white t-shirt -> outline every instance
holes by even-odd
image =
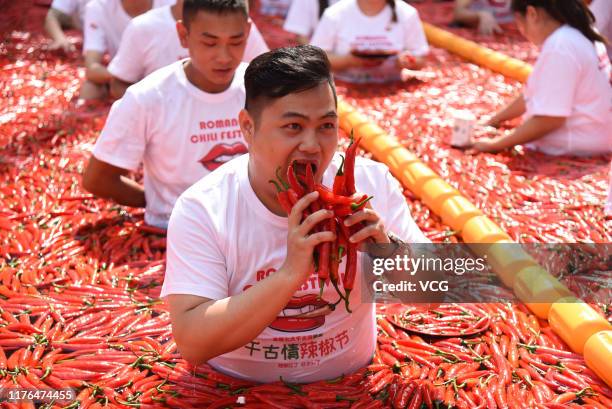
[[[607,47],[608,56],[612,59],[612,0],[595,0],[591,3],[590,8],[596,18],[595,25],[598,31],[607,38],[609,43]]]
[[[293,0],[260,0],[260,13],[266,15],[272,15],[284,17],[286,16],[290,6]],[[312,1],[317,1],[315,0],[309,0]]]
[[[245,103],[244,74],[246,64],[240,65],[229,88],[222,93],[212,94],[204,92],[188,81],[183,68],[184,61],[178,61],[153,73],[141,81],[129,87],[124,96],[113,104],[104,128],[94,148],[93,155],[100,160],[121,168],[136,170],[142,162],[144,166],[144,184],[146,203],[145,221],[150,225],[166,227],[174,204],[179,195],[191,185],[233,157],[247,152],[237,118]]]
[[[80,23],[82,27],[84,23],[85,8],[88,2],[92,0],[52,0],[51,8],[55,9],[65,14],[77,19]]]
[[[248,179],[248,154],[226,164],[191,187],[178,199],[170,220],[168,232],[167,265],[161,297],[171,294],[188,294],[216,300],[239,294],[278,269],[286,258],[287,219],[272,213],[259,201]],[[348,315],[343,306],[306,318],[295,318],[296,312],[307,312],[324,307],[338,298],[332,286],[326,285],[321,301],[316,298],[319,293],[318,278],[313,274],[293,297],[277,319],[249,344],[208,361],[218,370],[236,377],[265,382],[277,381],[279,377],[292,382],[309,382],[337,377],[343,373],[350,373],[367,364],[371,360],[376,340],[374,304],[361,302],[361,275],[358,270],[355,285],[350,297],[353,313]],[[429,242],[417,226],[411,216],[399,184],[384,165],[359,157],[356,162],[355,177],[358,191],[373,195],[372,207],[379,213],[386,227],[408,242]],[[330,187],[341,160],[337,154],[324,175],[323,182]],[[339,270],[344,272],[344,261]]]
[[[600,68],[597,53],[593,44],[577,30],[571,27],[564,25],[551,34],[544,42],[532,73],[527,82],[524,92],[526,107],[526,119],[536,115],[566,117],[566,122],[562,127],[526,145],[552,155],[581,155],[604,154],[612,151],[612,90],[608,82],[608,75]]]
[[[132,83],[137,82],[154,71],[179,60],[189,57],[189,50],[181,46],[176,29],[176,22],[173,17],[169,5],[151,10],[133,19],[128,25],[122,37],[118,52],[111,61],[108,67],[109,72],[114,76],[124,81]],[[252,23],[244,54],[243,61],[249,62],[257,56],[269,50],[261,34],[253,22]]]
[[[473,0],[470,6],[470,10],[477,11],[489,11],[495,18],[498,23],[509,23],[514,20],[513,15],[511,8],[512,0]]]
[[[407,51],[416,56],[425,56],[429,51],[429,47],[416,9],[402,1],[396,1],[397,23],[392,23],[392,15],[391,8],[387,5],[377,16],[366,16],[359,7],[356,0],[343,0],[327,8],[312,38],[311,43],[329,52],[340,55],[348,55],[352,50],[365,51],[394,51],[398,52]],[[391,57],[379,66],[370,68],[353,68],[336,73],[336,78],[351,82],[384,82],[400,80],[400,70],[396,64],[396,57]]]
[[[123,32],[132,18],[127,14],[122,5],[120,0],[94,0],[87,4],[85,12],[84,37],[83,52],[91,51],[95,51],[109,54],[111,58],[115,55],[118,49]],[[152,8],[162,7],[161,6],[174,4],[176,0],[153,0]]]
[[[319,4],[319,0],[293,0],[290,7],[283,27],[285,31],[291,32],[300,35],[310,38],[315,30],[319,21],[320,13]],[[334,4],[340,0],[329,0],[329,6]]]

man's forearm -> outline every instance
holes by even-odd
[[[327,55],[331,65],[333,71],[342,71],[348,68],[350,68],[350,60],[345,55],[341,55],[329,52],[327,52]]]
[[[144,190],[143,186],[142,186],[133,180],[125,176],[117,177],[119,178],[106,180],[102,182],[98,180],[89,182],[84,180],[84,188],[94,195],[105,198],[111,199],[117,203],[126,206],[144,208],[146,205]]]
[[[499,138],[495,143],[496,150],[501,150],[536,140],[557,129],[563,125],[565,118],[543,117],[536,116],[529,119],[519,127],[510,135]]]
[[[52,39],[56,41],[60,41],[65,39],[65,35],[63,31],[61,26],[60,17],[56,11],[52,9],[50,9],[46,17],[44,26],[46,31]]]
[[[495,125],[501,124],[501,123],[518,117],[524,114],[526,110],[526,108],[523,94],[518,95],[512,102],[502,109],[500,112],[493,116],[489,122]]]
[[[241,347],[256,338],[279,314],[295,292],[303,283],[298,282],[289,274],[285,274],[281,269],[266,278],[242,293],[220,300],[210,301],[200,305],[182,314],[173,324],[173,331],[182,355],[192,363],[200,363]]]
[[[86,76],[89,81],[99,84],[109,83],[112,77],[108,70],[105,66],[98,62],[93,62],[88,64],[86,70]]]
[[[110,84],[110,93],[112,97],[118,99],[122,97],[127,89],[132,84],[121,80],[115,77],[112,77]]]

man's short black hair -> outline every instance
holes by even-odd
[[[276,49],[260,55],[251,61],[245,72],[245,84],[246,94],[245,109],[252,114],[257,114],[261,109],[261,105],[271,100],[283,97],[289,94],[309,90],[325,82],[329,84],[332,90],[336,104],[337,97],[329,60],[325,52],[316,46],[308,45],[295,46]]]
[[[248,0],[184,0],[183,7],[183,23],[188,27],[191,21],[199,11],[205,11],[219,14],[223,14],[237,12],[243,13],[248,19]]]

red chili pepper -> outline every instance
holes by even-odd
[[[305,191],[303,187],[298,181],[295,173],[294,164],[293,164],[287,168],[287,178],[290,186],[296,193],[299,199],[305,195]]]
[[[356,278],[357,266],[357,245],[354,243],[348,243],[347,256],[344,278],[343,281],[343,286],[345,290],[345,307],[347,312],[351,313],[349,302],[350,294],[354,287],[354,282]]]
[[[292,208],[293,206],[289,197],[289,195],[287,191],[282,191],[277,181],[271,180],[270,179],[269,183],[273,183],[277,190],[277,200],[287,214],[291,213]]]
[[[344,170],[345,156],[341,155],[342,161],[340,166],[335,176],[333,184],[333,193],[336,195],[345,195],[345,186],[344,182],[345,178]]]
[[[355,162],[357,151],[361,137],[356,140],[353,139],[353,134],[351,131],[351,143],[346,152],[345,165],[344,172],[345,174],[345,178],[344,182],[345,186],[345,194],[348,196],[352,195],[356,192],[355,181],[355,176],[354,172],[355,166]]]

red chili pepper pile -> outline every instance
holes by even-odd
[[[165,237],[142,223],[142,212],[90,197],[80,189],[80,177],[109,106],[105,104],[75,108],[73,100],[83,74],[75,55],[64,57],[43,50],[42,21],[45,13],[26,0],[9,4],[5,14],[21,24],[27,14],[32,33],[1,31],[5,42],[0,45],[0,231],[0,388],[75,388],[78,402],[64,405],[72,408],[137,407],[225,408],[235,406],[254,408],[325,408],[430,407],[441,402],[466,407],[535,407],[534,401],[548,403],[542,407],[612,407],[612,393],[550,329],[520,305],[476,304],[487,315],[489,326],[471,337],[421,337],[394,325],[385,305],[378,306],[378,347],[372,366],[337,379],[299,386],[281,382],[259,386],[219,374],[206,365],[193,368],[181,358],[172,339],[168,310],[158,297],[164,273]],[[574,238],[610,239],[599,220],[598,203],[604,192],[605,161],[563,158],[546,164],[539,155],[468,155],[441,145],[445,107],[482,104],[479,113],[491,109],[515,91],[516,84],[435,50],[434,54],[445,61],[439,83],[416,83],[351,91],[341,86],[341,92],[358,106],[373,105],[369,111],[377,122],[405,140],[407,145],[522,241]],[[453,232],[407,191],[407,199],[417,223],[434,241],[457,240]],[[421,315],[422,323],[438,330],[437,322],[460,327],[465,323],[453,321],[452,305]],[[33,402],[18,404],[1,403],[6,408],[35,408]],[[0,30],[14,29],[18,25],[3,21]],[[264,23],[260,27],[266,37],[270,32]]]

